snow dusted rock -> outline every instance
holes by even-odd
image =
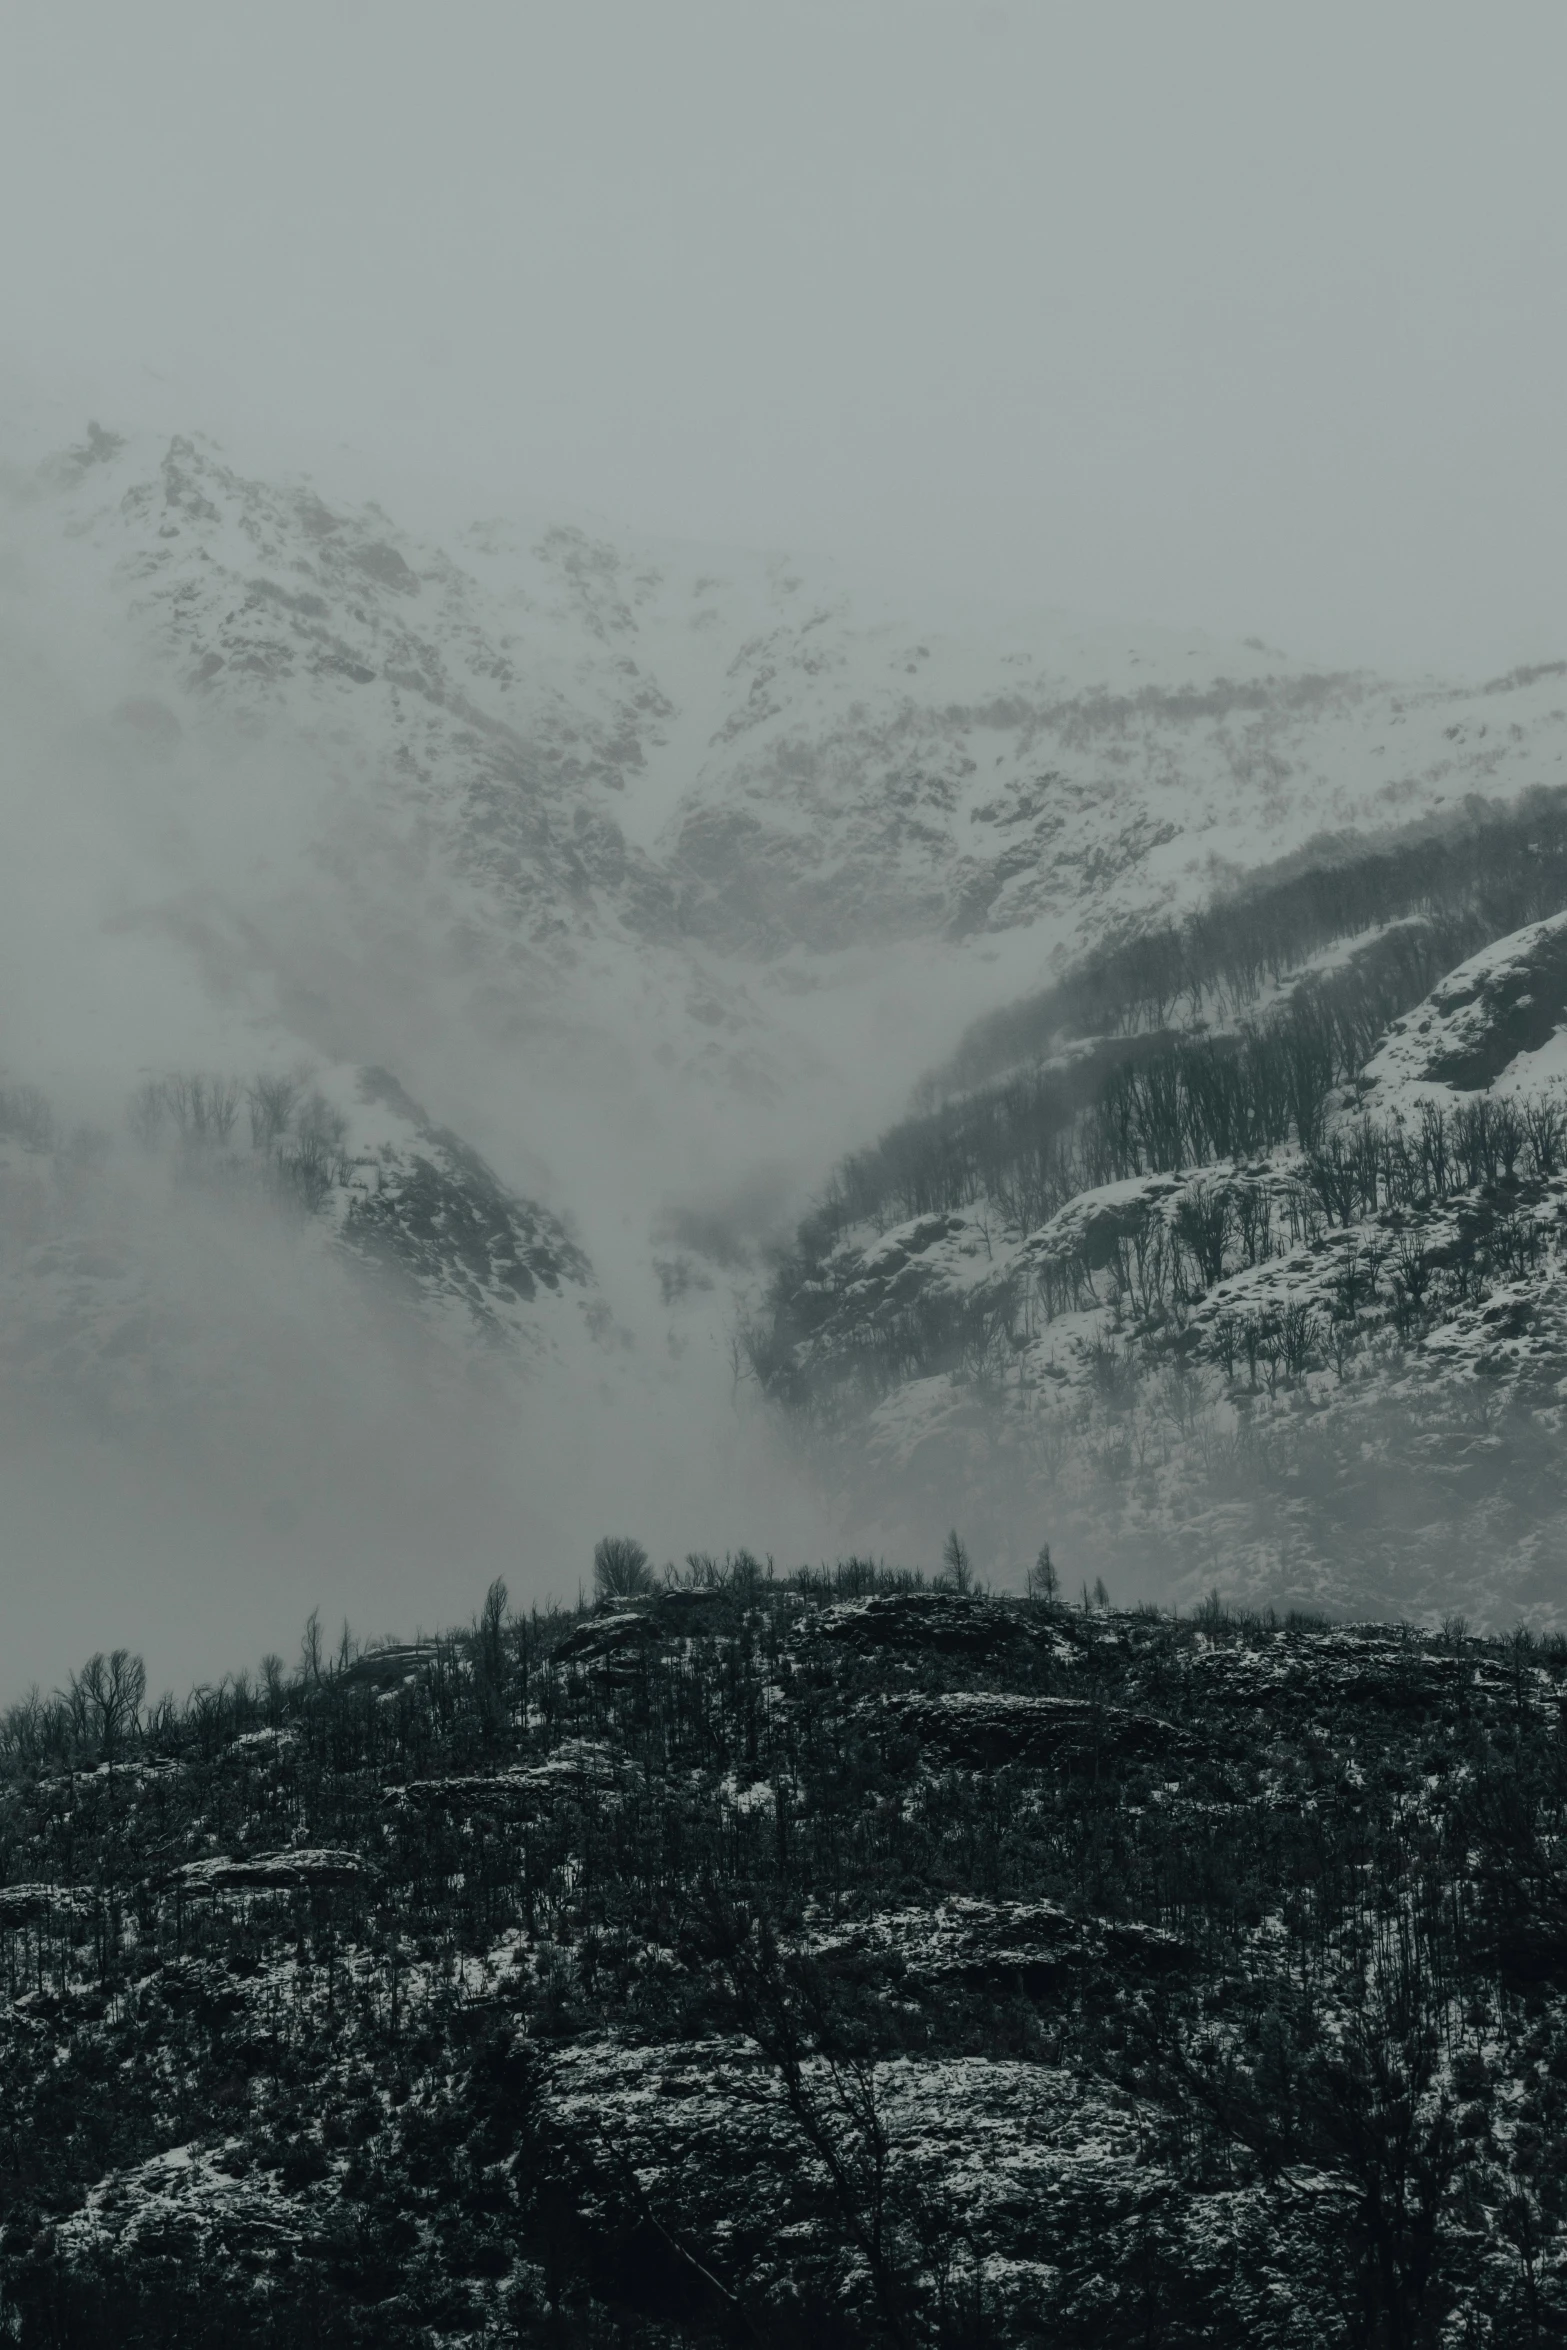
[[[1017,1608],[996,1604],[979,1597],[944,1593],[911,1592],[878,1595],[820,1610],[802,1619],[799,1638],[811,1642],[824,1641],[868,1656],[886,1650],[984,1657],[1017,1643],[1038,1643],[1049,1640],[1048,1628],[1021,1615]]]
[[[233,2260],[269,2276],[275,2263],[286,2267],[302,2232],[302,2211],[293,2191],[276,2175],[257,2171],[242,2156],[238,2142],[173,2146],[143,2163],[106,2173],[60,2231],[65,2257],[89,2261],[110,2251],[131,2262],[190,2264]]]
[[[1496,1089],[1507,1094],[1529,1094],[1567,1081],[1567,912],[1501,938],[1457,967],[1419,1006],[1393,1024],[1386,1041],[1366,1064],[1360,1088],[1370,1105],[1383,1115],[1431,1099]]]
[[[503,1340],[515,1327],[520,1311],[534,1304],[542,1291],[558,1297],[564,1284],[580,1289],[592,1281],[588,1260],[555,1216],[507,1191],[477,1152],[450,1131],[435,1126],[387,1072],[369,1069],[360,1078],[359,1093],[375,1127],[392,1129],[347,1160],[336,1229],[344,1246],[368,1262],[382,1264],[428,1299],[461,1298],[486,1334]]]
[[[95,1897],[89,1888],[45,1882],[20,1882],[0,1887],[0,1930],[14,1931],[27,1925],[43,1922],[64,1922],[91,1913]]]
[[[634,1657],[637,1651],[658,1640],[659,1628],[651,1613],[625,1610],[595,1616],[566,1636],[557,1653],[562,1662],[585,1666]]]
[[[1024,1258],[1032,1267],[1077,1265],[1086,1274],[1102,1273],[1112,1266],[1128,1243],[1134,1243],[1178,1201],[1185,1188],[1180,1178],[1164,1172],[1121,1179],[1080,1192],[1027,1239]]]
[[[421,1673],[441,1659],[444,1653],[440,1643],[431,1642],[387,1642],[366,1650],[339,1670],[339,1677],[352,1685],[368,1686],[385,1693],[416,1684]]]
[[[1016,1762],[1038,1763],[1102,1753],[1124,1759],[1150,1758],[1187,1749],[1190,1735],[1159,1717],[1080,1699],[983,1690],[957,1690],[898,1699],[891,1706],[897,1720],[920,1741],[930,1757],[965,1768],[983,1769]]]
[[[1071,1968],[1108,1964],[1155,1971],[1192,1961],[1176,1936],[1135,1922],[1076,1915],[1052,1902],[991,1902],[961,1897],[924,1911],[880,1911],[832,1925],[806,1937],[800,1947],[828,1967],[891,1969],[935,1984],[946,1978],[993,1985],[1011,1978],[1036,1991]]]
[[[411,1781],[399,1793],[404,1801],[461,1814],[471,1808],[481,1813],[529,1815],[564,1797],[605,1797],[620,1789],[628,1774],[624,1759],[600,1742],[569,1738],[554,1747],[542,1760],[487,1774],[453,1774],[442,1778]]]
[[[349,1850],[300,1846],[283,1851],[238,1857],[220,1856],[185,1863],[166,1880],[186,1893],[324,1891],[363,1884],[371,1874],[363,1857]]]
[[[1532,1709],[1551,1702],[1530,1676],[1511,1681],[1496,1657],[1445,1652],[1373,1625],[1346,1629],[1322,1629],[1310,1635],[1283,1633],[1249,1646],[1203,1644],[1192,1651],[1186,1669],[1192,1702],[1205,1714],[1212,1708],[1280,1704],[1298,1707],[1334,1701],[1416,1715],[1474,1701],[1478,1694],[1493,1702],[1513,1692],[1517,1702]]]

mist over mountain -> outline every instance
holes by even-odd
[[[1445,1607],[1421,1569],[1344,1562],[1344,1527],[1292,1502],[1290,1541],[1243,1527],[1232,1498],[1143,1500],[1122,1537],[1124,1428],[1106,1368],[1084,1422],[1038,1411],[1034,1323],[1075,1191],[1275,1152],[1270,1184],[1308,1188],[1308,1156],[1360,1100],[1385,1026],[1476,945],[1553,910],[1555,792],[1567,777],[1567,675],[1554,663],[1467,685],[1309,671],[1266,647],[1042,617],[998,629],[932,628],[825,569],[532,518],[456,520],[437,538],[320,481],[260,475],[198,433],[120,435],[108,419],[62,444],[18,439],[6,467],[6,765],[27,853],[5,875],[5,1366],[20,1623],[17,1672],[60,1669],[79,1613],[108,1604],[179,1673],[317,1603],[372,1625],[457,1604],[476,1576],[567,1589],[606,1518],[666,1548],[760,1533],[783,1555],[860,1547],[919,1557],[963,1514],[1001,1581],[1018,1578],[1042,1536],[1150,1597],[1226,1581],[1251,1593]],[[1112,1069],[1201,1042],[1222,1056],[1337,982],[1345,965],[1376,969],[1313,1107],[1070,1159]],[[918,1100],[932,1165],[855,1187],[856,1154]],[[1293,1372],[1291,1441],[1321,1445],[1327,1315]],[[827,1330],[873,1422],[809,1410]],[[999,1114],[1018,1130],[988,1156],[949,1134]],[[1075,1465],[1092,1456],[1122,1500],[1090,1499]],[[1176,1418],[1230,1409],[1195,1381]]]

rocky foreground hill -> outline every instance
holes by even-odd
[[[1567,2334],[1567,1643],[1201,1612],[1189,1619],[1063,1599],[1042,1556],[1027,1600],[976,1593],[956,1539],[939,1588],[858,1562],[785,1576],[744,1555],[652,1580],[635,1544],[603,1546],[599,1605],[512,1618],[497,1587],[467,1633],[363,1651],[307,1628],[300,1659],[148,1706],[134,1658],[94,1658],[59,1696],[13,1707],[0,1734],[0,2334],[22,2344],[1148,2344],[1530,2344]]]

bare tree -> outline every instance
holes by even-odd
[[[1027,1574],[1027,1592],[1029,1597],[1049,1606],[1056,1604],[1060,1588],[1058,1575],[1052,1559],[1050,1546],[1047,1541],[1041,1547]]]
[[[504,1627],[509,1597],[506,1582],[498,1577],[491,1582],[473,1628],[472,1653],[477,1690],[489,1729],[499,1728],[506,1720],[506,1657]]]
[[[144,1660],[118,1648],[106,1658],[101,1652],[94,1655],[80,1671],[71,1675],[66,1700],[80,1745],[111,1764],[137,1725],[146,1689]]]
[[[754,1926],[710,1894],[707,1925],[709,1947],[727,1982],[742,2030],[770,2064],[792,2123],[825,2174],[841,2224],[864,2265],[883,2328],[894,2345],[909,2346],[918,2338],[918,2315],[906,2215],[900,2211],[875,2059],[863,2046],[854,2045],[835,2012],[821,1972],[801,1955],[783,1956],[768,1918]]]
[[[1227,1382],[1233,1382],[1237,1355],[1241,1336],[1240,1325],[1232,1312],[1224,1312],[1217,1317],[1213,1326],[1213,1347]]]
[[[1549,1180],[1559,1169],[1567,1152],[1567,1114],[1560,1099],[1552,1096],[1540,1096],[1524,1104],[1523,1113],[1529,1151],[1534,1173],[1542,1180]]]
[[[594,1547],[595,1588],[599,1599],[620,1599],[643,1595],[654,1587],[646,1547],[629,1536],[602,1538]]]
[[[207,1137],[218,1145],[226,1145],[230,1139],[237,1116],[241,1094],[238,1082],[235,1078],[214,1077],[208,1080],[207,1097]]]
[[[261,1074],[254,1079],[247,1091],[253,1149],[269,1154],[273,1146],[288,1130],[299,1095],[299,1087],[294,1079],[286,1076]]]

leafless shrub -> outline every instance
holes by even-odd
[[[1543,1236],[1539,1223],[1534,1217],[1515,1212],[1499,1218],[1491,1235],[1490,1253],[1492,1261],[1508,1279],[1523,1280],[1533,1271],[1541,1248]]]
[[[1267,1260],[1273,1253],[1273,1204],[1270,1190],[1253,1185],[1244,1185],[1237,1190],[1234,1203],[1236,1224],[1249,1267]]]
[[[1416,1233],[1404,1233],[1397,1238],[1393,1252],[1395,1281],[1416,1313],[1422,1310],[1428,1292],[1432,1270],[1431,1260],[1425,1244]]]
[[[1345,1228],[1352,1222],[1360,1192],[1360,1171],[1358,1153],[1336,1132],[1309,1155],[1307,1163],[1308,1178],[1330,1224],[1336,1221]]]
[[[1263,1318],[1249,1313],[1241,1319],[1239,1326],[1239,1342],[1246,1361],[1250,1389],[1255,1392],[1258,1384],[1257,1373],[1259,1359],[1265,1360],[1266,1327]]]
[[[1333,1279],[1334,1313],[1338,1318],[1353,1319],[1361,1307],[1375,1296],[1380,1257],[1371,1248],[1352,1248],[1345,1251]]]
[[[1114,1410],[1125,1410],[1135,1398],[1140,1371],[1139,1361],[1131,1342],[1118,1348],[1112,1339],[1095,1339],[1089,1349],[1088,1359],[1091,1379],[1097,1394]]]

